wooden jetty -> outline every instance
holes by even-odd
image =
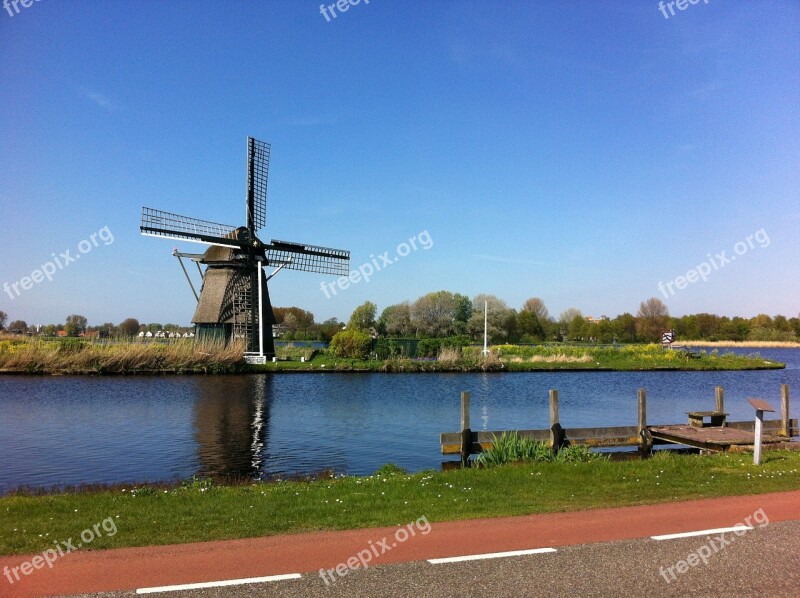
[[[646,414],[646,389],[640,388],[637,394],[638,422],[636,426],[581,428],[562,428],[559,421],[558,390],[550,390],[550,427],[546,429],[516,430],[519,437],[533,439],[546,443],[555,451],[566,445],[581,445],[591,447],[638,447],[642,455],[649,454],[654,444],[675,444],[698,448],[707,451],[740,451],[753,450],[755,421],[728,422],[724,407],[724,388],[718,385],[715,390],[716,410],[688,412],[688,424],[648,425]],[[504,431],[472,431],[470,427],[470,393],[461,392],[461,431],[440,434],[441,453],[447,455],[460,454],[464,463],[472,455],[488,450]],[[789,387],[785,383],[781,387],[781,419],[763,421],[763,443],[771,448],[786,447],[793,437],[798,435],[798,419],[790,419],[789,406]],[[792,443],[794,447],[800,447],[800,443]]]

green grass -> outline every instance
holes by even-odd
[[[714,351],[710,353],[662,349],[660,345],[591,346],[554,344],[531,347],[511,345],[493,346],[489,358],[482,358],[478,347],[464,347],[459,358],[454,359],[449,355],[447,360],[414,360],[410,359],[364,360],[336,358],[324,351],[314,352],[310,360],[302,363],[298,359],[282,360],[262,366],[251,366],[251,371],[316,371],[420,372],[521,371],[596,370],[633,371],[664,370],[699,371],[777,369],[785,367],[783,363],[766,360],[757,354],[740,356],[731,352],[721,353]]]
[[[182,339],[162,343],[146,342],[92,342],[80,339],[32,339],[23,337],[0,340],[0,373],[61,374],[197,373],[362,371],[369,372],[455,372],[502,371],[612,370],[629,371],[646,370],[731,370],[783,368],[785,364],[765,360],[758,355],[738,356],[732,353],[690,353],[682,351],[663,350],[659,345],[587,346],[557,344],[532,347],[509,345],[494,346],[488,358],[481,356],[479,347],[447,348],[439,360],[390,359],[385,360],[359,360],[333,357],[328,351],[291,346],[277,348],[278,361],[256,366],[247,366],[242,360],[242,345],[205,343]]]
[[[404,524],[425,515],[431,523],[448,520],[555,512],[800,489],[800,452],[766,452],[762,467],[755,467],[749,454],[703,456],[660,455],[645,461],[571,463],[555,462],[408,474],[386,467],[371,477],[348,477],[310,482],[255,483],[242,486],[217,486],[199,481],[169,488],[131,486],[99,491],[38,496],[12,495],[0,498],[0,554],[30,553],[44,550],[56,542],[78,537],[81,531],[112,516],[118,531],[113,537],[102,536],[88,547],[94,549],[254,537],[284,533]]]

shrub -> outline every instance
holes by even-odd
[[[331,340],[329,347],[330,352],[337,357],[343,358],[364,359],[368,358],[372,342],[370,335],[357,329],[348,329],[336,333]]]

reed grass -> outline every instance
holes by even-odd
[[[225,345],[218,342],[205,342],[192,339],[177,339],[162,343],[132,341],[128,342],[107,341],[91,342],[74,338],[52,340],[38,339],[27,339],[11,341],[0,341],[0,371],[39,374],[65,374],[184,373],[218,373],[236,371],[243,365],[243,346],[240,341]]]

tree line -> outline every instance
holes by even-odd
[[[611,318],[606,316],[593,318],[572,307],[553,317],[540,297],[530,297],[517,310],[495,295],[479,294],[473,297],[442,290],[425,294],[414,301],[406,301],[385,307],[379,314],[376,303],[368,301],[355,308],[346,324],[334,317],[317,324],[313,313],[297,307],[277,307],[273,309],[279,334],[283,340],[310,340],[329,341],[344,328],[359,330],[376,337],[411,338],[442,338],[458,336],[480,343],[484,329],[484,305],[488,305],[487,318],[490,343],[531,343],[569,341],[610,343],[657,342],[664,331],[674,330],[677,340],[734,341],[777,341],[800,342],[800,317],[770,316],[763,313],[751,318],[721,316],[703,313],[673,317],[660,299],[653,297],[642,302],[635,315],[627,312]],[[20,334],[56,335],[60,330],[69,337],[98,332],[105,336],[133,337],[142,332],[190,332],[194,329],[173,324],[141,323],[135,318],[127,318],[118,324],[108,323],[90,327],[85,316],[74,314],[67,317],[65,323],[31,327],[20,319],[7,324],[8,315],[0,310],[0,330]]]
[[[447,291],[427,293],[413,302],[404,302],[388,306],[378,316],[377,305],[368,301],[356,308],[348,321],[348,327],[372,332],[373,336],[430,338],[465,336],[478,343],[484,336],[484,304],[487,308],[487,326],[490,343],[527,343],[573,341],[609,343],[614,342],[659,342],[664,331],[674,330],[677,340],[736,341],[754,340],[800,342],[800,317],[771,316],[763,314],[750,318],[720,316],[704,313],[673,317],[660,299],[653,297],[642,302],[635,315],[627,312],[612,318],[586,316],[576,308],[568,308],[556,317],[551,316],[543,300],[537,296],[527,299],[517,311],[495,295],[479,294],[471,299],[464,295]]]

